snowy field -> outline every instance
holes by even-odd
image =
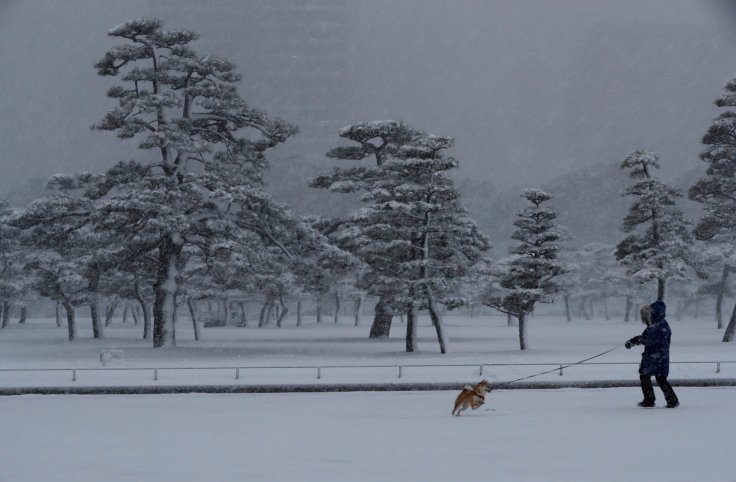
[[[337,393],[37,396],[0,396],[0,481],[267,481],[625,481],[736,481],[731,445],[736,428],[731,412],[736,404],[736,388],[681,388],[676,388],[682,404],[676,410],[635,408],[641,396],[639,388],[492,391],[482,409],[453,418],[450,413],[456,392],[367,392]],[[396,321],[388,340],[368,340],[369,319],[357,327],[345,320],[338,324],[308,322],[298,329],[292,322],[282,328],[215,328],[203,330],[203,341],[193,342],[190,323],[177,325],[177,349],[152,350],[149,342],[140,340],[141,327],[116,322],[107,329],[105,340],[91,340],[88,320],[80,319],[79,340],[66,342],[66,331],[47,319],[30,319],[24,327],[14,323],[0,332],[0,368],[100,368],[100,350],[114,348],[125,354],[109,361],[108,368],[211,367],[207,370],[162,370],[154,381],[149,370],[81,371],[73,383],[66,372],[0,372],[0,386],[64,385],[312,383],[411,381],[477,382],[479,364],[487,364],[483,376],[494,382],[535,373],[560,363],[573,362],[604,351],[641,332],[641,323],[597,320],[567,322],[555,316],[536,316],[529,322],[530,349],[518,351],[517,329],[498,316],[448,316],[446,320],[451,340],[450,353],[441,356],[427,319],[421,318],[419,353],[404,353],[404,325]],[[736,344],[721,344],[722,333],[709,318],[672,321],[672,361],[736,361]],[[640,350],[619,348],[595,361],[625,363],[581,366],[539,377],[546,380],[636,379]],[[672,364],[671,378],[736,378],[736,364],[723,364],[719,375],[712,364]],[[349,368],[323,368],[320,380],[315,377],[314,366],[354,365]],[[232,371],[218,368],[242,366],[241,379],[234,381]],[[540,365],[505,367],[492,364],[536,363]],[[404,366],[402,380],[397,379],[396,366]]]
[[[302,327],[296,328],[291,318],[283,328],[209,328],[203,330],[203,341],[193,342],[191,324],[183,321],[177,325],[177,349],[151,349],[149,341],[140,340],[142,328],[117,321],[107,328],[105,340],[92,340],[89,320],[79,319],[79,339],[71,343],[66,340],[66,328],[57,328],[51,319],[31,319],[24,325],[13,324],[0,331],[0,386],[79,385],[118,385],[328,383],[415,382],[462,382],[476,380],[483,364],[483,376],[494,382],[513,379],[581,360],[617,346],[616,350],[587,364],[542,376],[538,380],[635,379],[641,348],[625,350],[623,341],[642,332],[642,323],[598,320],[567,322],[556,316],[539,316],[530,318],[528,332],[529,350],[518,351],[517,327],[508,327],[504,316],[446,316],[450,339],[449,354],[441,355],[431,326],[425,316],[420,318],[418,353],[404,353],[404,323],[395,322],[389,339],[368,340],[370,321],[366,315],[358,328],[345,316],[338,325],[327,321],[318,324],[308,318]],[[717,330],[712,319],[689,319],[670,322],[673,331],[671,357],[673,362],[710,361],[736,361],[736,343],[721,343],[722,330]],[[672,364],[671,378],[736,378],[736,363],[723,363],[719,374],[715,364]],[[41,372],[14,372],[1,369],[56,368],[101,369],[100,350],[113,348],[123,351],[123,357],[111,359],[106,366],[117,370],[78,372],[73,383],[71,371]],[[156,381],[151,369],[130,371],[123,368],[159,368]],[[187,367],[229,367],[225,369],[180,370]],[[498,364],[535,363],[529,366],[498,366]],[[323,368],[342,365],[359,366],[363,368]],[[398,379],[398,366],[402,366],[402,378]],[[241,367],[237,381],[234,367]],[[315,369],[322,366],[319,380]],[[439,364],[464,366],[435,367]]]
[[[485,406],[456,418],[449,415],[456,392],[413,392],[288,394],[91,396],[30,396],[0,397],[0,444],[2,448],[1,481],[272,481],[576,481],[719,482],[736,480],[733,458],[735,388],[679,388],[681,408],[638,409],[633,405],[642,397],[638,388],[582,389],[500,391],[491,393]]]

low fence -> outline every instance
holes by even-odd
[[[131,373],[150,372],[150,380],[157,381],[162,373],[173,372],[194,374],[198,372],[203,373],[209,371],[230,372],[231,380],[240,381],[243,372],[274,370],[298,370],[311,372],[313,380],[322,380],[333,370],[347,370],[357,372],[363,370],[390,370],[393,374],[389,378],[402,379],[405,375],[405,370],[410,369],[470,368],[477,369],[477,375],[483,377],[489,369],[504,367],[516,369],[534,367],[550,369],[562,376],[566,370],[582,367],[609,366],[638,366],[638,362],[591,362],[577,365],[570,363],[491,363],[461,364],[397,364],[375,365],[355,365],[271,366],[216,366],[164,367],[116,367],[94,368],[0,368],[0,375],[9,374],[68,373],[68,381],[77,382],[80,376],[86,373],[114,373],[127,372]],[[681,361],[669,362],[673,366],[690,365],[701,367],[712,366],[712,373],[720,374],[723,366],[736,366],[736,361],[719,360],[714,361]]]

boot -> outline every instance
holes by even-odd
[[[666,408],[675,408],[679,405],[679,401],[673,389],[666,376],[657,376],[656,379],[658,384],[660,388],[663,392],[667,403]]]
[[[651,408],[655,406],[655,396],[650,376],[640,375],[640,381],[644,399],[638,403],[638,406],[644,408]]]

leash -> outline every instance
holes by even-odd
[[[620,347],[620,344],[608,350],[603,352],[580,361],[556,368],[539,373],[509,381],[498,384],[494,384],[491,389],[493,390],[498,388],[504,386],[524,380],[532,378],[574,366],[579,365],[591,360],[602,356]]]

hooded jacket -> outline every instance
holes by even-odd
[[[640,336],[635,337],[630,340],[632,345],[643,344],[645,348],[642,355],[639,372],[642,375],[655,376],[668,376],[669,372],[669,352],[671,337],[671,330],[665,318],[666,314],[666,304],[660,300],[650,304],[652,317],[651,323],[647,327]]]

